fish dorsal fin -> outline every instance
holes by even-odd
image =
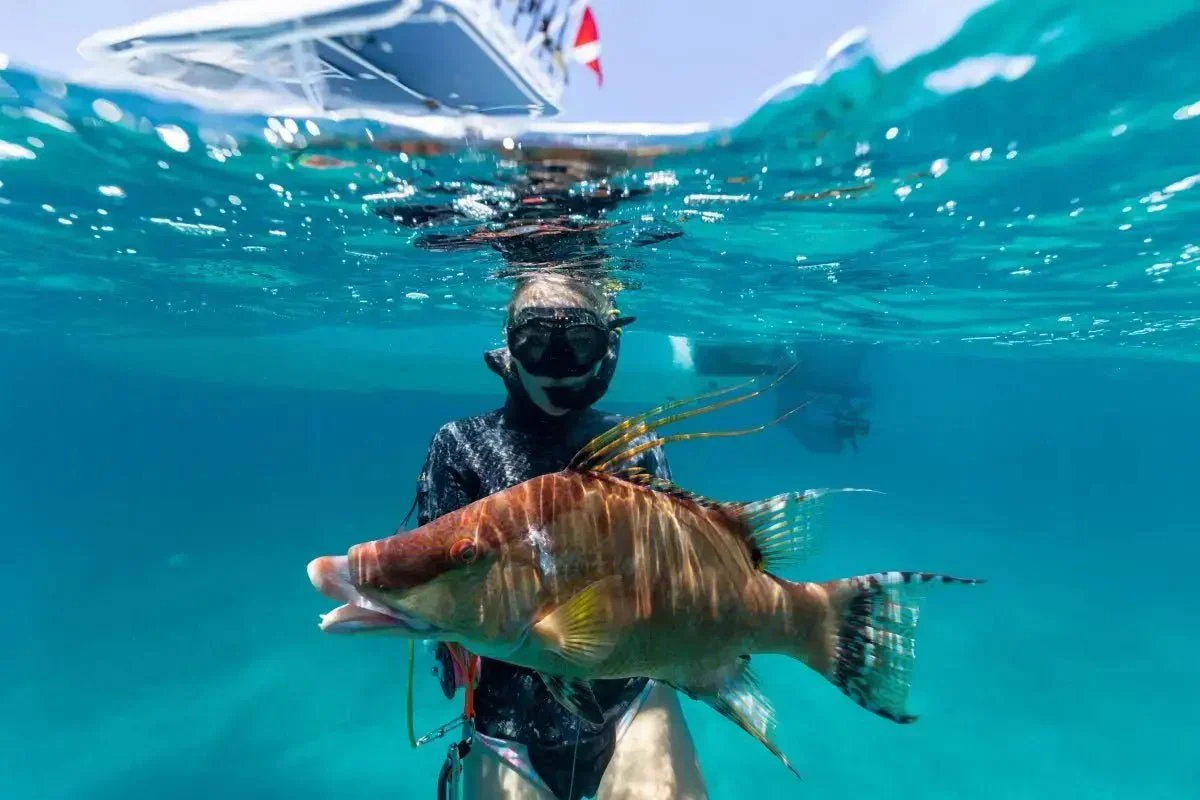
[[[620,470],[604,473],[610,476],[667,495],[676,499],[713,509],[724,510],[727,504],[687,490],[675,484],[671,481],[653,474],[640,467],[631,467]]]
[[[795,366],[787,370],[765,387],[729,398],[708,403],[699,407],[670,414],[666,413],[680,407],[714,399],[755,383],[757,379],[666,403],[641,414],[620,421],[588,442],[575,456],[569,464],[570,469],[587,472],[618,472],[624,468],[617,465],[626,464],[647,450],[672,442],[706,438],[739,436],[761,431],[798,411],[802,406],[791,410],[769,423],[740,430],[677,434],[654,439],[649,435],[667,425],[753,399],[779,383]]]
[[[615,477],[638,485],[647,486],[654,481],[655,476],[644,468],[640,466],[632,466],[624,469],[615,471],[608,473]]]
[[[712,675],[706,680],[685,686],[673,684],[675,688],[692,698],[703,702],[750,734],[774,755],[797,777],[801,777],[786,755],[775,745],[771,738],[776,725],[775,711],[760,686],[757,678],[750,668],[750,656],[741,656],[735,665]]]
[[[780,494],[757,501],[725,503],[725,510],[742,522],[754,565],[763,572],[771,572],[781,567],[802,561],[815,553],[822,532],[823,514],[822,493],[819,489]]]
[[[731,515],[743,522],[752,561],[761,571],[769,572],[801,562],[816,554],[823,538],[827,496],[836,493],[866,491],[876,493],[872,490],[846,488],[842,489],[811,489],[780,494],[757,501],[723,503],[722,507]]]

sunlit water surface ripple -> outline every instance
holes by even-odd
[[[980,12],[954,39],[886,74],[867,58],[694,151],[645,158],[610,175],[616,187],[652,187],[654,192],[609,211],[605,243],[610,274],[628,288],[626,306],[656,306],[640,328],[703,338],[787,339],[812,334],[864,341],[1135,348],[1180,358],[1195,353],[1200,222],[1194,145],[1200,138],[1200,69],[1194,46],[1198,17],[1185,14],[1116,32],[1098,9],[1019,14],[1006,2]],[[9,333],[44,329],[95,336],[265,333],[347,322],[368,326],[449,325],[492,320],[506,290],[501,257],[488,248],[439,254],[409,246],[416,232],[373,213],[380,202],[437,202],[449,183],[462,195],[493,192],[521,164],[500,146],[468,140],[428,156],[387,150],[386,126],[324,120],[224,117],[126,94],[67,86],[8,68],[0,110],[0,326]],[[646,234],[666,227],[684,235],[645,246]],[[329,158],[310,169],[299,153]],[[468,218],[458,230],[486,223]]]

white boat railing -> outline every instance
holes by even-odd
[[[566,83],[568,78],[564,49],[567,31],[575,14],[577,3],[572,0],[493,0],[493,7],[504,16],[511,6],[511,16],[505,17],[512,28],[524,42],[528,53],[534,56],[538,64],[555,83]]]
[[[79,43],[79,53],[102,68],[108,65],[164,87],[204,93],[217,102],[230,91],[264,90],[302,96],[307,103],[323,111],[332,97],[332,81],[357,80],[360,76],[392,85],[399,100],[432,109],[447,107],[446,98],[427,98],[407,84],[409,78],[363,58],[354,42],[369,40],[373,32],[395,26],[457,18],[468,34],[528,100],[533,113],[557,113],[559,98],[568,81],[568,29],[577,23],[586,0],[436,0],[431,5],[419,0],[392,0],[388,3],[372,3],[367,0],[293,0],[287,6],[271,0],[229,0],[156,17],[126,28],[99,31]],[[324,64],[316,48],[330,50],[360,71],[352,76]],[[438,69],[435,53],[428,68]]]

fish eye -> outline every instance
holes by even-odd
[[[477,550],[472,540],[468,539],[460,539],[453,544],[450,549],[449,554],[452,559],[462,564],[470,564],[477,558]]]

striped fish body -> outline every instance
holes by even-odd
[[[784,654],[802,661],[870,711],[903,723],[916,719],[905,709],[916,622],[916,589],[930,582],[977,582],[925,573],[890,572],[824,582],[792,582],[774,575],[769,568],[804,558],[816,540],[827,491],[788,493],[752,503],[719,503],[644,478],[566,470],[534,479],[488,497],[412,531],[352,547],[349,552],[350,579],[361,592],[381,604],[434,627],[431,636],[460,644],[473,652],[538,671],[559,691],[584,692],[581,681],[647,676],[714,704],[726,695],[751,691],[747,659],[754,654]],[[586,717],[587,697],[559,696]],[[766,713],[766,699],[755,696],[738,700]]]
[[[547,673],[582,679],[650,677],[683,685],[737,662],[738,656],[756,652],[795,652],[798,634],[809,630],[823,612],[818,597],[764,572],[743,517],[731,506],[703,502],[607,475],[565,471],[530,480],[420,529],[351,551],[364,581],[389,572],[385,564],[410,561],[413,549],[449,551],[459,540],[469,540],[476,558],[461,578],[447,574],[443,589],[434,584],[396,601],[398,607],[454,634],[467,649]],[[582,596],[587,604],[587,617],[572,621],[554,615]]]
[[[849,490],[806,490],[743,503],[720,502],[692,494],[639,470],[611,467],[651,445],[633,443],[653,427],[643,421],[661,409],[622,423],[590,443],[567,469],[501,491],[411,531],[353,546],[346,555],[316,558],[307,566],[311,582],[325,594],[345,603],[322,618],[322,629],[331,632],[381,631],[458,643],[474,653],[538,671],[556,700],[592,723],[603,719],[589,681],[630,677],[653,678],[707,704],[748,732],[791,768],[770,737],[776,718],[749,665],[753,654],[785,654],[809,666],[861,706],[898,723],[915,721],[907,706],[919,602],[928,584],[982,582],[917,572],[876,573],[823,582],[795,582],[778,577],[778,568],[801,561],[815,548],[829,495]]]
[[[607,475],[564,472],[539,477],[488,497],[413,531],[352,547],[348,555],[354,582],[379,601],[425,621],[474,652],[566,678],[594,679],[639,676],[673,681],[735,662],[740,654],[756,650],[764,633],[789,626],[785,586],[756,567],[737,517],[717,504],[705,504]],[[564,607],[588,590],[590,637],[565,639],[573,630],[554,625],[553,611]],[[447,555],[456,547],[472,553],[469,563],[458,563]],[[580,650],[597,637],[604,652]]]

